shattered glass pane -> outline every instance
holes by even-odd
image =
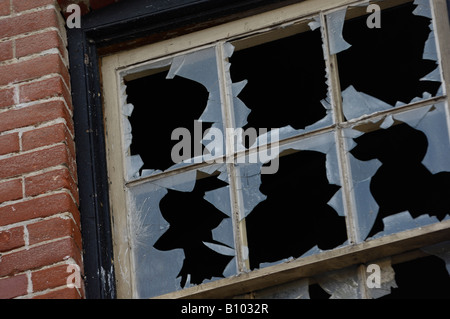
[[[193,138],[185,141],[189,144],[184,151],[191,150],[186,154],[181,154],[188,158],[193,157],[194,151],[199,149],[201,155],[202,151],[201,142],[203,131],[209,127],[207,123],[197,122],[204,109],[208,98],[208,91],[200,84],[181,77],[176,77],[170,80],[166,78],[168,70],[128,82],[127,83],[128,103],[134,105],[134,109],[128,117],[131,135],[129,155],[134,156],[139,155],[143,162],[138,169],[154,169],[165,170],[175,164],[172,159],[171,152],[173,148],[179,141],[180,136],[175,136],[172,141],[172,132],[177,128],[186,128]],[[159,153],[156,157],[155,152]]]
[[[442,95],[441,77],[433,26],[431,19],[431,10],[429,0],[417,1],[380,11],[381,23],[381,28],[370,28],[367,23],[368,14],[345,21],[341,35],[351,46],[345,47],[337,54],[343,101],[344,114],[347,120],[435,96]]]
[[[382,260],[374,261],[374,263],[366,264],[366,270],[365,279],[363,284],[366,284],[368,298],[378,299],[385,296],[390,294],[393,288],[398,288],[397,284],[395,280],[395,272],[391,264],[390,258]],[[368,268],[371,266],[376,266],[380,272],[376,274],[376,267],[374,271],[374,269]],[[371,283],[370,288],[367,284],[368,280]],[[372,276],[379,276],[375,279],[370,277]]]
[[[357,266],[350,267],[326,273],[315,278],[320,286],[330,295],[330,299],[360,299],[363,297],[362,294],[360,280],[358,274]]]
[[[421,258],[397,264],[392,266],[395,272],[395,281],[398,287],[393,287],[390,294],[381,297],[380,299],[450,299],[450,277],[446,269],[444,261],[437,257],[433,256],[429,256]]]
[[[344,8],[333,12],[326,15],[327,26],[328,30],[328,35],[330,50],[330,54],[333,55],[343,51],[351,47],[351,44],[347,43],[343,37],[343,31],[347,8]]]
[[[353,189],[356,203],[358,228],[361,241],[368,237],[377,237],[437,222],[450,217],[450,165],[448,161],[450,157],[450,142],[446,118],[445,105],[441,103],[434,106],[427,106],[357,125],[346,131],[352,175]]]
[[[130,157],[127,176],[129,180],[142,177],[142,170],[165,170],[183,165],[202,162],[204,154],[208,154],[203,139],[207,137],[208,130],[212,128],[220,129],[223,133],[219,81],[215,46],[192,53],[175,57],[162,63],[158,62],[145,67],[135,68],[145,76],[140,77],[134,76],[122,86],[126,90],[123,94],[123,123],[125,134],[125,155]],[[223,153],[223,138],[220,145]],[[128,72],[124,72],[124,76],[129,76]]]
[[[260,129],[283,128],[280,135],[280,139],[300,134],[305,131],[327,126],[332,124],[331,107],[324,101],[327,97],[327,89],[325,66],[320,29],[300,33],[236,51],[230,59],[231,65],[231,78],[235,81],[248,80],[247,84],[239,95],[240,98],[251,111],[247,119],[248,123],[242,129],[253,128],[260,134]],[[255,140],[254,136],[246,140],[244,144],[247,148],[253,144]]]
[[[310,291],[311,299],[319,298],[324,299],[363,299],[368,298],[377,299],[390,294],[392,289],[397,287],[395,279],[395,273],[391,265],[390,259],[384,259],[365,265],[356,265],[322,274],[314,277],[318,284],[323,290],[322,292],[318,287],[310,287]],[[362,272],[357,268],[364,266]],[[376,281],[370,276],[377,276]],[[375,272],[371,267],[375,266]],[[364,268],[366,272],[364,275]]]
[[[321,250],[326,250],[336,248],[346,242],[347,238],[339,175],[336,151],[334,140],[334,135],[330,133],[313,137],[284,146],[281,150],[279,158],[273,159],[264,165],[272,165],[274,160],[279,161],[278,170],[273,174],[259,174],[254,170],[249,170],[250,173],[241,177],[243,190],[251,189],[247,196],[244,196],[244,203],[251,203],[252,211],[246,210],[246,221],[251,269],[264,267],[302,256],[309,252],[317,253]]]
[[[190,171],[171,177],[163,178],[131,187],[129,192],[132,205],[130,211],[130,232],[132,236],[132,249],[134,260],[136,286],[139,298],[146,298],[171,292],[194,285],[236,274],[236,270],[231,213],[226,206],[219,210],[220,203],[208,194],[219,189],[227,188],[227,183],[220,181],[216,176],[194,171]],[[220,201],[230,201],[229,191],[220,193]]]

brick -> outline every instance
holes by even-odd
[[[10,14],[10,0],[0,0],[0,16],[5,16]]]
[[[33,219],[48,217],[59,213],[70,212],[79,226],[80,223],[80,218],[77,206],[75,204],[70,195],[66,193],[58,193],[21,202],[4,206],[0,208],[0,226],[3,226]]]
[[[79,293],[77,289],[73,288],[65,288],[57,290],[56,290],[40,295],[33,297],[33,299],[81,299],[80,293]]]
[[[52,0],[32,0],[34,1],[26,0],[12,0],[13,8],[14,12],[19,12],[48,5],[52,5],[56,1]]]
[[[49,101],[18,109],[10,110],[0,113],[0,132],[7,131],[12,129],[35,125],[36,125],[61,118],[65,119],[68,126],[73,134],[73,124],[72,119],[66,107],[62,101]]]
[[[13,49],[13,41],[11,40],[9,41],[0,42],[0,62],[3,61],[9,60],[13,58],[14,58]]]
[[[10,157],[0,160],[0,178],[5,178],[17,176],[23,174],[41,170],[59,165],[66,165],[75,176],[76,169],[75,160],[70,154],[65,144],[60,144],[53,147],[24,154]]]
[[[0,232],[0,252],[4,252],[18,248],[22,247],[25,245],[24,236],[24,230],[22,226],[21,227],[17,227],[6,230]]]
[[[27,293],[28,281],[28,277],[24,274],[12,277],[0,279],[0,299],[9,299],[28,294]]]
[[[48,49],[57,48],[59,49],[62,56],[65,56],[64,45],[62,40],[57,31],[51,30],[46,32],[32,35],[22,38],[16,39],[16,58],[20,58],[29,55],[38,53]]]
[[[81,253],[76,246],[73,240],[69,238],[65,238],[60,240],[40,245],[37,246],[3,255],[0,264],[0,277],[9,276],[29,270],[32,270],[64,261],[68,258],[73,258],[80,265]]]
[[[9,64],[0,65],[0,74],[3,74],[0,78],[0,86],[10,84],[31,80],[50,74],[60,74],[64,77],[65,83],[69,83],[69,75],[66,67],[58,54],[46,54],[48,55],[39,56],[32,59],[17,62]]]
[[[0,137],[0,155],[2,155],[19,152],[20,148],[19,142],[19,138],[18,133],[11,133],[13,134],[9,134],[1,136]]]
[[[31,278],[32,278],[33,292],[37,292],[42,291],[48,289],[56,288],[61,286],[65,286],[67,283],[67,279],[71,272],[67,272],[68,265],[64,264],[42,270],[33,272]]]
[[[8,17],[0,20],[0,39],[14,36],[51,27],[58,27],[57,12],[53,9],[46,9],[40,11],[32,12],[18,16]],[[33,0],[28,2],[34,2]]]
[[[79,204],[79,199],[77,186],[67,167],[62,169],[60,169],[29,177],[25,178],[25,192],[26,196],[34,196],[46,193],[46,192],[55,191],[62,189],[66,189],[69,190]]]
[[[72,237],[74,240],[78,248],[81,250],[81,235],[79,228],[75,224],[73,220],[68,217],[67,218],[55,217],[27,225],[29,242],[30,245],[49,240],[65,237]]]
[[[14,99],[14,89],[12,88],[7,88],[5,89],[1,89],[0,92],[0,108],[2,108],[10,106],[14,104],[15,104]]]
[[[23,194],[22,187],[22,180],[20,179],[16,179],[9,181],[0,183],[0,203],[13,200],[21,199]]]
[[[75,157],[75,148],[72,136],[70,134],[64,123],[58,124],[29,131],[23,133],[22,138],[22,150],[25,151],[40,147],[54,144],[63,142],[67,145],[73,157]]]
[[[22,103],[48,98],[55,97],[63,97],[69,106],[71,106],[71,98],[70,94],[61,77],[57,76],[52,78],[34,82],[25,84],[20,86],[19,93],[19,102]]]

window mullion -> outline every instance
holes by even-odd
[[[321,11],[320,16],[321,28],[327,76],[329,94],[330,102],[333,108],[334,122],[337,126],[335,137],[337,150],[344,197],[344,208],[346,212],[346,216],[347,232],[350,243],[358,242],[358,233],[356,229],[357,222],[356,217],[356,212],[354,211],[352,203],[354,200],[351,190],[352,189],[351,184],[352,181],[350,167],[347,154],[344,133],[340,125],[345,121],[343,112],[341,91],[340,84],[337,61],[337,56],[330,53],[328,30],[326,15]]]
[[[450,103],[448,99],[448,95],[450,91],[450,44],[447,39],[450,34],[450,27],[448,21],[448,1],[444,0],[436,0],[430,2],[433,19],[432,18],[434,33],[435,31],[437,51],[441,68],[441,73],[443,84],[444,93],[446,97],[447,124],[450,128]]]
[[[324,44],[324,54],[326,62],[327,77],[330,100],[334,114],[334,121],[336,125],[336,131],[335,135],[341,179],[342,183],[344,208],[346,212],[346,217],[347,233],[350,245],[361,242],[358,229],[358,222],[354,195],[351,189],[353,189],[350,164],[347,152],[348,148],[346,142],[343,129],[341,125],[345,120],[343,109],[340,82],[338,67],[337,54],[330,54],[329,37],[326,15],[321,11],[320,16],[322,37]],[[366,285],[366,275],[364,265],[359,265],[357,269],[357,278],[362,299],[370,299],[368,289]]]
[[[248,256],[248,250],[247,235],[245,219],[243,218],[244,206],[240,175],[240,168],[234,164],[235,153],[234,146],[234,138],[235,120],[233,104],[233,99],[232,84],[227,57],[224,46],[225,42],[220,42],[216,47],[216,51],[218,67],[222,113],[225,142],[225,154],[230,190],[230,194],[232,213],[233,228],[237,267],[238,272],[244,272],[250,270],[250,266]]]

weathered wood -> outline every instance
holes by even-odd
[[[297,259],[293,261],[257,270],[251,272],[189,288],[183,290],[158,297],[163,299],[176,298],[228,298],[277,285],[291,281],[316,275],[328,271],[344,268],[352,265],[364,263],[410,251],[450,239],[450,219],[442,222],[398,233],[357,244],[323,252],[319,254]]]

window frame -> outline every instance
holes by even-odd
[[[96,224],[105,225],[105,229],[95,228],[96,235],[92,234],[89,243],[93,242],[92,238],[98,239],[88,257],[97,259],[97,264],[87,275],[92,274],[93,269],[105,269],[106,281],[99,278],[88,281],[88,285],[92,282],[97,282],[101,287],[96,289],[106,297],[116,297],[116,287],[118,297],[132,298],[130,280],[122,269],[129,269],[128,261],[123,265],[119,264],[130,257],[128,253],[116,249],[113,256],[112,252],[115,246],[128,247],[127,239],[123,235],[123,231],[127,229],[126,220],[113,217],[115,208],[122,211],[125,197],[108,196],[108,187],[111,195],[123,193],[123,185],[109,180],[107,171],[98,164],[98,160],[108,159],[108,163],[113,163],[113,170],[120,171],[124,166],[119,157],[107,158],[115,152],[103,151],[112,144],[107,141],[121,140],[121,130],[113,125],[114,129],[106,127],[106,141],[102,133],[104,129],[103,116],[107,124],[110,118],[120,117],[119,108],[114,104],[121,100],[119,95],[103,95],[103,102],[99,71],[91,73],[88,83],[93,84],[90,88],[92,94],[88,94],[88,107],[96,110],[84,113],[84,119],[89,118],[88,123],[75,124],[79,126],[89,127],[83,135],[90,147],[84,149],[90,152],[83,156],[88,158],[91,169],[80,178],[89,180],[89,187],[84,188],[84,192],[91,190],[91,195],[83,195],[83,198],[90,198],[91,211],[95,212]],[[450,238],[450,220],[439,223],[335,249],[282,264],[256,270],[246,273],[174,292],[160,297],[165,298],[201,297],[215,298],[235,296],[327,271],[403,253]],[[177,37],[99,58],[105,51],[104,40],[87,40],[88,46],[80,48],[84,52],[83,71],[99,69],[106,70],[103,76],[103,90],[118,91],[118,72],[124,67],[148,60],[147,50],[151,46],[153,58],[165,58],[169,55],[208,46],[215,42],[257,33],[262,30],[306,18],[320,13],[323,20],[323,12],[361,1],[349,0],[330,1],[326,0],[302,2],[268,12],[260,13],[242,20],[229,22]],[[438,0],[433,4],[437,36],[442,39],[449,35],[448,18],[442,14],[446,1]],[[330,56],[327,61],[331,76],[333,99],[339,100],[335,94],[340,94],[336,71],[333,67],[336,56]],[[447,92],[450,88],[449,55],[441,54],[441,65]],[[449,45],[444,41],[439,41],[441,52],[448,52]],[[85,216],[89,221],[84,223],[92,227],[92,217]],[[108,106],[100,113],[98,109],[102,104]],[[87,160],[83,157],[78,163],[80,167]],[[114,180],[126,181],[120,174]],[[112,228],[110,218],[115,218]],[[355,242],[354,233],[350,241]],[[116,47],[113,40],[109,45]],[[114,275],[117,283],[117,288],[114,283]],[[83,128],[79,128],[78,132],[83,132]],[[445,99],[448,108],[447,95]],[[69,33],[70,38],[75,37]],[[76,97],[74,93],[74,105]],[[337,102],[337,108],[341,107]],[[108,197],[112,199],[110,204]]]
[[[297,0],[183,0],[175,7],[172,2],[161,0],[128,0],[112,4],[104,8],[82,16],[80,28],[67,29],[68,47],[70,66],[72,100],[74,107],[73,117],[75,126],[75,140],[77,147],[76,158],[77,162],[82,232],[86,298],[109,299],[117,298],[109,200],[108,176],[104,163],[106,162],[102,96],[99,57],[128,48],[194,31],[203,28],[271,9],[295,2]]]

